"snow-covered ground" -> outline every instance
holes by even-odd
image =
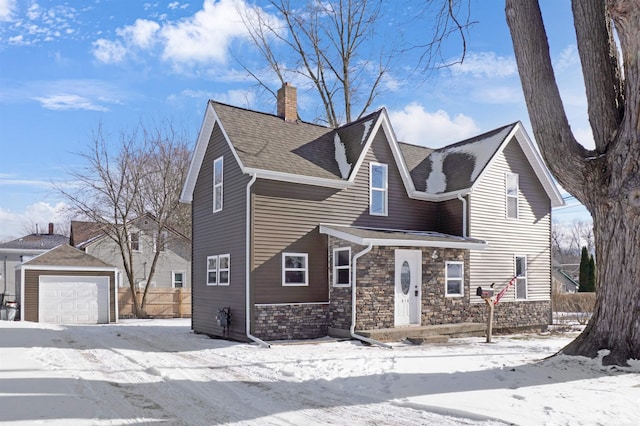
[[[0,321],[0,422],[14,424],[106,425],[126,424],[212,425],[216,424],[361,425],[496,425],[507,424],[530,425],[637,425],[640,418],[640,362],[633,361],[628,369],[602,367],[597,360],[563,357],[544,359],[564,346],[575,334],[522,335],[494,338],[494,343],[486,344],[483,338],[452,339],[448,344],[415,346],[397,342],[391,350],[350,341],[320,341],[274,345],[271,349],[214,339],[190,333],[189,320],[126,320],[116,325],[94,326],[66,326]]]

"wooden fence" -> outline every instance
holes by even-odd
[[[154,289],[149,289],[147,295],[145,309],[150,318],[191,318],[191,289],[157,288]],[[131,291],[129,288],[118,289],[119,318],[133,318],[133,305]],[[138,292],[139,301],[142,296],[142,290]]]
[[[565,293],[553,292],[552,297],[554,324],[559,324],[573,321],[577,321],[581,324],[586,324],[592,314],[595,304],[595,293],[591,292]]]

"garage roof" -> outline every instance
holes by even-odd
[[[114,268],[114,266],[106,263],[101,260],[67,244],[62,244],[42,254],[37,256],[26,262],[22,265],[29,266],[45,266],[68,267],[83,267],[106,268]]]

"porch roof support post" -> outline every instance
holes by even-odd
[[[352,289],[352,315],[350,331],[350,335],[354,338],[368,343],[378,345],[385,348],[392,349],[390,345],[365,337],[355,333],[356,315],[356,294],[357,260],[364,255],[371,251],[374,243],[370,243],[367,247],[361,251],[355,254],[351,263],[352,271],[351,287]]]

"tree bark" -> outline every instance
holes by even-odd
[[[607,1],[603,9],[601,0],[575,0],[573,9],[578,43],[589,104],[588,112],[594,136],[596,151],[587,151],[575,140],[568,123],[553,72],[546,35],[538,3],[534,0],[506,0],[506,13],[523,90],[535,137],[547,164],[562,186],[586,206],[593,217],[597,267],[596,304],[592,318],[582,334],[561,351],[566,354],[596,357],[602,349],[610,352],[602,359],[605,364],[626,365],[629,359],[640,359],[640,231],[640,129],[638,122],[640,91],[639,61],[640,41],[640,1]],[[613,19],[622,50],[624,82],[612,60],[615,47],[609,19]]]

